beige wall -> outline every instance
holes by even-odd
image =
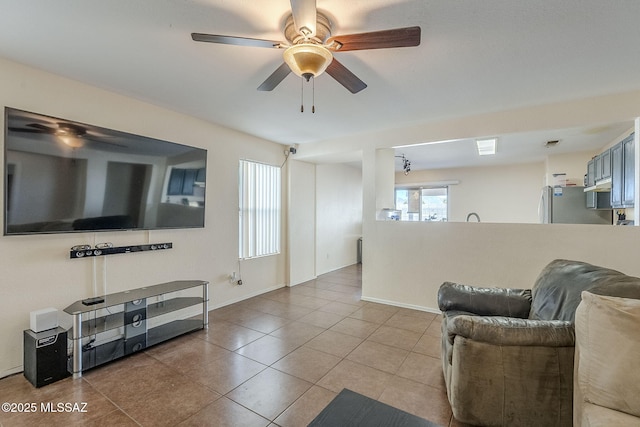
[[[238,270],[237,228],[238,224],[237,184],[238,159],[245,158],[280,165],[284,159],[282,146],[135,100],[0,59],[0,104],[25,110],[208,149],[207,204],[205,229],[127,232],[87,233],[56,235],[0,237],[0,262],[2,266],[2,279],[0,283],[0,377],[22,370],[22,330],[29,328],[29,312],[48,307],[61,310],[74,301],[93,295],[95,286],[100,294],[114,292],[179,279],[200,279],[210,281],[211,307],[219,306],[282,286],[286,283],[285,256],[281,255],[242,262],[243,286],[230,285],[227,275]],[[69,249],[76,244],[111,242],[116,246],[173,241],[173,249],[155,253],[139,253],[87,259],[69,259]]]
[[[401,173],[395,173],[396,187],[409,186],[418,186],[436,182],[455,181],[456,183],[448,186],[448,218],[450,222],[457,222],[466,221],[467,214],[474,212],[478,214],[482,222],[517,223],[539,223],[538,206],[543,185],[544,163],[530,163],[502,166],[425,170],[413,171],[408,175]]]
[[[290,285],[296,285],[315,278],[316,272],[316,165],[311,163],[297,161],[290,158],[288,171],[289,179],[289,205],[288,209],[289,247],[288,257],[289,261]]]
[[[598,152],[590,151],[560,154],[547,157],[546,163],[546,181],[545,185],[553,186],[555,184],[553,175],[562,173],[566,174],[566,178],[567,184],[571,184],[579,186],[584,186],[584,176],[587,172],[587,164]]]
[[[316,166],[316,201],[316,235],[317,251],[316,266],[318,275],[326,273],[348,265],[355,264],[357,256],[357,241],[362,235],[362,177],[361,170],[354,167],[338,164]]]
[[[590,225],[540,224],[511,224],[379,221],[366,225],[373,229],[365,235],[363,270],[363,299],[432,311],[437,311],[437,290],[444,281],[486,286],[530,288],[542,268],[555,258],[576,259],[612,268],[640,277],[640,265],[637,261],[637,254],[640,249],[640,228]]]

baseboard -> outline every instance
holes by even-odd
[[[319,277],[323,275],[331,273],[339,270],[359,264],[355,261],[344,265],[336,267],[331,267],[331,270],[326,271],[319,273],[317,273]]]
[[[23,366],[19,366],[0,372],[0,379],[19,373],[23,372],[24,370]]]
[[[254,292],[235,299],[229,300],[213,306],[209,305],[209,311],[227,306],[233,304],[240,302],[253,297],[257,296],[279,289],[283,288],[287,285],[282,284],[278,284],[271,287]]]
[[[395,301],[386,300],[377,298],[362,296],[360,300],[371,302],[394,306],[404,308],[427,312],[437,314],[441,314],[441,310],[416,305],[399,303]]]

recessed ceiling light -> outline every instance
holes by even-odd
[[[494,155],[496,152],[496,146],[497,138],[488,138],[486,139],[480,139],[476,140],[477,147],[479,155]]]

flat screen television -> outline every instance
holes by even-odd
[[[15,109],[5,107],[4,180],[4,235],[13,235],[124,230],[144,230],[204,227],[207,150]]]

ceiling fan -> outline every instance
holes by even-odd
[[[347,51],[416,46],[420,45],[421,29],[417,26],[346,35],[331,36],[331,22],[325,15],[316,10],[316,0],[291,0],[291,14],[285,22],[284,35],[287,42],[241,37],[195,33],[191,34],[193,41],[245,46],[284,49],[283,55],[284,61],[257,89],[261,91],[271,91],[291,72],[308,80],[317,77],[325,71],[352,93],[356,94],[368,86],[335,58],[333,53]]]
[[[73,148],[79,148],[85,145],[85,140],[90,140],[97,143],[113,145],[122,147],[122,145],[101,140],[102,136],[96,135],[91,135],[87,128],[74,123],[64,122],[57,122],[50,127],[40,123],[28,123],[23,127],[9,127],[8,130],[14,132],[45,134],[53,135],[65,144]]]

